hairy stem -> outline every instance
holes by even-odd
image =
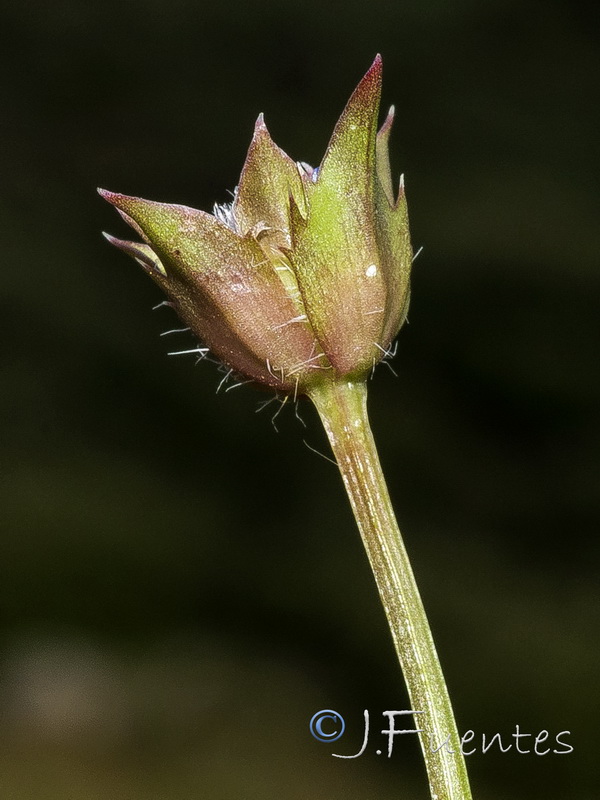
[[[425,612],[393,510],[367,416],[365,382],[325,383],[311,390],[310,395],[321,417],[340,470],[374,575],[409,692],[412,710],[422,712],[415,717],[428,776],[432,800],[471,800],[471,794],[464,759],[448,693]]]

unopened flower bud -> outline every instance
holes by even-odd
[[[388,140],[393,117],[393,108],[377,134],[377,123],[381,86],[381,60],[379,55],[352,95],[336,126],[321,164],[317,169],[295,162],[274,144],[260,115],[231,206],[216,206],[214,215],[180,205],[159,203],[100,190],[100,194],[115,207],[145,242],[137,243],[107,237],[110,242],[135,258],[166,293],[177,312],[203,344],[236,373],[283,391],[306,392],[321,381],[363,377],[385,355],[406,314],[412,256],[403,181],[396,196],[389,167]]]

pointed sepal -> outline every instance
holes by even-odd
[[[167,273],[162,263],[156,254],[149,245],[120,239],[104,232],[103,235],[109,243],[121,250],[132,257],[153,277],[158,280],[167,278]]]
[[[386,300],[386,289],[378,246],[375,213],[376,132],[381,86],[381,59],[378,55],[372,66],[357,86],[336,125],[316,180],[307,187],[309,206],[307,225],[297,225],[293,232],[293,264],[311,323],[334,368],[342,374],[368,370],[380,356],[378,348],[382,330]]]
[[[313,333],[279,276],[259,245],[251,236],[241,237],[211,215],[185,206],[165,204],[103,191],[102,196],[127,216],[151,243],[151,250],[157,254],[167,276],[150,269],[147,263],[141,264],[167,292],[179,314],[204,344],[235,371],[277,388],[292,389],[299,375],[303,376],[302,365],[311,362],[317,350]],[[116,240],[117,246],[137,258],[150,258],[145,246]]]
[[[233,215],[240,234],[244,235],[252,231],[263,236],[274,247],[290,248],[290,227],[289,200],[291,196],[302,212],[306,215],[306,202],[303,185],[297,165],[273,141],[268,131],[262,113],[257,120],[252,141],[250,145],[237,189],[233,206]]]
[[[392,105],[384,122],[377,134],[376,141],[376,156],[377,176],[388,200],[391,206],[395,205],[393,194],[393,186],[389,155],[389,140],[392,126],[395,114],[395,109]]]

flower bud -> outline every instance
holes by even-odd
[[[215,206],[214,215],[180,205],[164,204],[99,190],[145,242],[137,243],[107,237],[109,241],[134,258],[167,294],[173,307],[201,342],[236,373],[286,392],[307,392],[317,383],[346,377],[361,378],[384,356],[406,315],[412,255],[403,182],[394,198],[388,152],[388,140],[393,117],[393,108],[377,134],[377,120],[381,87],[381,60],[379,55],[352,95],[336,126],[319,169],[295,162],[274,144],[260,115],[231,206]]]

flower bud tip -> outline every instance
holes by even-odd
[[[115,194],[109,191],[102,188],[98,187],[97,192],[101,197],[109,202],[111,202],[111,198],[116,196]]]
[[[395,115],[395,108],[392,104],[382,125],[378,132],[378,139],[387,141],[388,140],[393,123]]]
[[[377,54],[371,66],[359,84],[357,89],[363,84],[369,85],[372,80],[373,82],[380,87],[382,76],[382,59],[379,53]]]

